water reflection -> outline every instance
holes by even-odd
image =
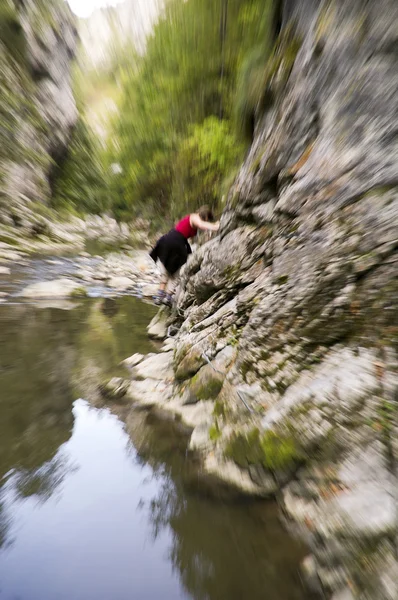
[[[128,430],[143,461],[150,463],[159,484],[158,492],[145,508],[155,540],[167,530],[170,536],[169,557],[189,597],[198,600],[287,600],[303,600],[308,598],[299,579],[298,565],[303,556],[304,549],[297,542],[290,539],[280,525],[275,506],[261,501],[241,501],[226,502],[221,498],[217,499],[217,489],[206,495],[199,493],[203,490],[196,464],[186,460],[185,439],[182,435],[176,438],[175,425],[170,423],[145,423],[145,437],[142,433],[143,425],[137,426],[138,415],[133,416],[128,423]]]
[[[99,378],[114,374],[120,360],[136,351],[145,352],[151,349],[144,329],[154,309],[129,298],[119,298],[115,305],[96,300],[84,302],[72,311],[21,305],[1,307],[0,316],[0,600],[133,600],[174,600],[191,598],[197,600],[286,600],[302,600],[306,598],[297,576],[302,550],[280,527],[273,508],[263,503],[226,503],[201,494],[197,466],[186,458],[186,438],[183,430],[177,431],[174,424],[158,422],[140,411],[130,413],[125,429],[120,421],[106,409],[99,410],[77,397],[85,397],[96,402],[95,392]]]

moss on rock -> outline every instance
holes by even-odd
[[[241,467],[246,468],[252,465],[260,465],[271,472],[292,470],[303,458],[303,454],[298,445],[293,435],[268,431],[261,435],[259,429],[256,428],[245,434],[236,434],[229,442],[225,450],[225,455]]]
[[[220,392],[224,382],[224,376],[213,369],[210,365],[205,365],[192,379],[189,388],[191,399],[191,401],[210,400],[215,399]]]

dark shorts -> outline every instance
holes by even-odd
[[[191,251],[191,247],[185,237],[179,232],[174,229],[172,230],[160,238],[150,253],[151,258],[156,262],[159,259],[162,263],[170,275],[172,275],[185,264]]]

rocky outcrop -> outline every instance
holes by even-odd
[[[191,444],[203,452],[204,468],[250,493],[279,496],[288,516],[309,542],[312,553],[303,565],[313,588],[327,599],[394,599],[398,598],[397,537],[398,330],[397,313],[398,150],[397,139],[398,99],[398,6],[395,0],[377,2],[291,0],[281,3],[281,29],[273,55],[264,72],[264,94],[258,110],[252,147],[233,187],[221,221],[220,235],[197,250],[188,261],[175,318],[181,329],[173,342],[175,383],[169,384],[154,372],[150,386],[135,376],[129,392],[135,402],[160,405],[186,420],[193,430]],[[172,360],[168,350],[162,360]]]
[[[76,106],[71,87],[71,62],[74,56],[77,34],[74,19],[67,3],[62,0],[52,0],[48,2],[41,0],[5,0],[0,11],[0,110],[1,114],[0,135],[0,223],[33,229],[37,221],[37,206],[46,203],[50,197],[52,173],[56,164],[64,155],[77,114]]]

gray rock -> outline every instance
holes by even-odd
[[[25,47],[24,54],[27,68],[19,70],[11,59],[7,47],[3,45],[0,60],[0,68],[7,85],[7,91],[3,105],[2,120],[8,125],[7,130],[13,130],[12,138],[1,137],[0,145],[5,151],[1,161],[2,190],[5,200],[0,220],[9,224],[18,224],[20,232],[34,233],[41,232],[36,225],[44,219],[38,217],[31,202],[48,202],[51,193],[49,179],[53,159],[56,163],[67,148],[71,130],[78,116],[71,86],[71,65],[75,52],[77,36],[74,17],[67,3],[47,3],[46,5],[30,0],[10,5],[19,37],[17,43],[23,43]],[[8,149],[11,142],[12,152]],[[30,159],[25,158],[29,152]]]
[[[118,291],[126,291],[132,288],[134,284],[132,280],[127,277],[121,276],[113,276],[108,280],[107,285],[111,288],[113,288]]]
[[[173,352],[162,352],[160,353],[147,355],[144,360],[140,361],[132,370],[132,375],[133,379],[142,380],[150,379],[157,380],[167,380],[172,381],[173,377],[172,361],[173,357]]]
[[[149,283],[142,286],[141,291],[142,296],[147,297],[151,297],[155,296],[158,291],[160,285],[156,284]]]
[[[20,295],[24,298],[38,299],[41,298],[63,298],[72,296],[76,294],[81,290],[83,290],[81,284],[71,280],[63,278],[65,279],[61,279],[45,282],[41,282],[27,286]]]
[[[101,385],[99,389],[101,394],[104,398],[118,402],[125,399],[127,393],[129,389],[129,381],[127,381],[122,378],[115,377],[107,382]]]
[[[122,361],[122,365],[123,364],[128,367],[131,368],[137,365],[141,362],[142,362],[145,357],[144,355],[137,353],[135,353],[135,354],[130,357],[129,357]]]
[[[162,341],[166,339],[167,335],[167,323],[168,315],[169,311],[165,308],[162,307],[155,316],[147,327],[148,335],[151,338]]]

